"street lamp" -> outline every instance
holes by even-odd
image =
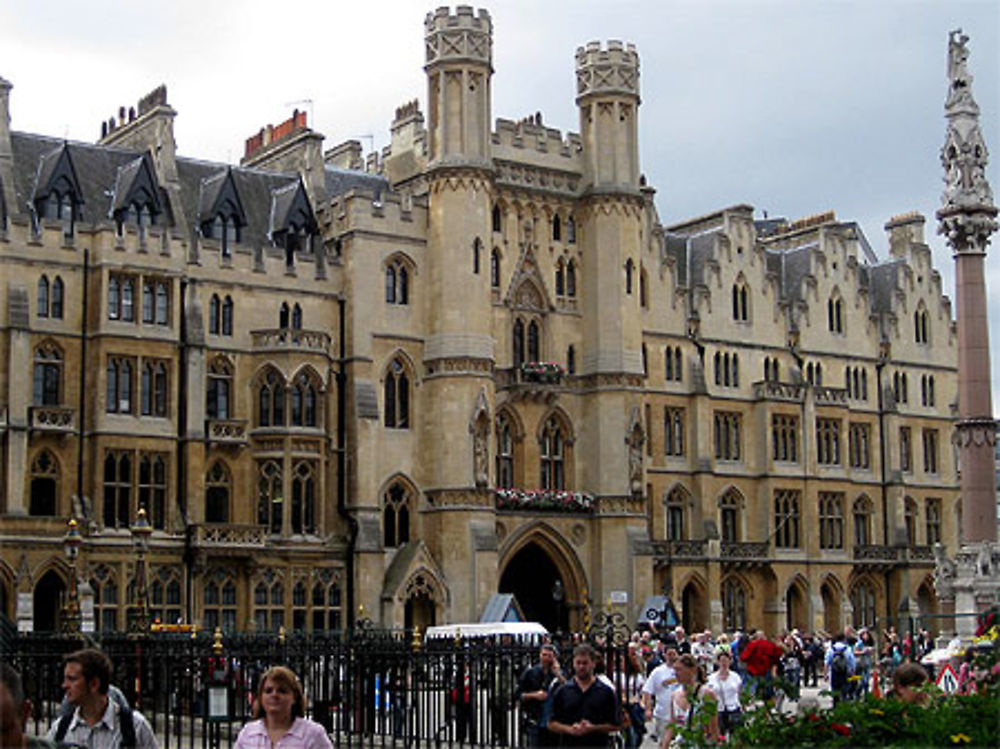
[[[67,531],[63,538],[64,550],[70,566],[69,589],[62,622],[63,632],[69,635],[78,635],[80,631],[80,609],[76,562],[83,539],[79,531],[77,521],[72,517],[68,522]]]
[[[140,508],[137,514],[136,523],[130,528],[137,556],[136,567],[135,592],[136,597],[133,624],[134,632],[149,632],[149,617],[145,557],[149,547],[149,540],[152,533],[152,528],[147,519],[145,508]]]

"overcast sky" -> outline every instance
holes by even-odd
[[[841,219],[859,221],[880,258],[887,254],[883,225],[890,216],[917,209],[928,218],[927,237],[951,295],[954,263],[935,229],[943,175],[938,156],[945,132],[947,31],[961,26],[969,36],[974,94],[982,111],[981,125],[993,157],[988,174],[995,193],[1000,191],[1000,4],[995,0],[729,0],[532,1],[495,0],[487,5],[494,23],[493,117],[517,119],[540,110],[548,126],[578,132],[574,76],[574,49],[592,39],[635,42],[640,54],[642,102],[639,124],[643,171],[656,190],[660,218],[665,224],[741,202],[791,219],[833,209]],[[12,81],[12,128],[93,142],[103,120],[162,82],[178,115],[174,131],[183,156],[238,162],[246,136],[288,117],[293,107],[305,108],[329,147],[349,138],[360,138],[366,150],[386,146],[395,106],[417,97],[426,113],[423,18],[438,3],[409,0],[196,0],[98,0],[46,3],[11,0],[0,5],[0,76]],[[1000,242],[998,238],[988,264],[991,293],[1000,295]],[[992,339],[1000,343],[1000,304],[991,307]],[[993,380],[1000,383],[1000,345],[993,345]]]

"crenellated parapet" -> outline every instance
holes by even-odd
[[[425,21],[426,63],[428,68],[439,64],[452,63],[460,64],[479,63],[489,66],[492,60],[492,23],[489,13],[482,8],[477,12],[470,6],[458,6],[453,14],[448,7],[442,7],[427,15]]]
[[[639,55],[634,45],[611,39],[604,49],[599,41],[591,41],[586,46],[577,48],[576,57],[577,101],[591,95],[630,96],[639,97]]]

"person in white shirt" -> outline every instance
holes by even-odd
[[[732,659],[730,649],[720,647],[717,651],[716,661],[717,669],[708,679],[707,685],[717,697],[719,722],[720,731],[728,736],[740,723],[742,719],[742,706],[740,700],[740,695],[742,691],[742,679],[738,674],[730,670]]]
[[[665,651],[665,662],[655,668],[646,680],[642,688],[642,701],[647,721],[652,717],[655,721],[655,728],[654,739],[662,736],[673,717],[671,696],[677,684],[677,679],[674,667],[678,654],[675,649],[670,648]]]

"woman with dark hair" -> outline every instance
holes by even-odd
[[[259,684],[254,705],[254,720],[243,727],[236,741],[235,749],[333,749],[324,727],[304,717],[306,705],[303,689],[297,677],[290,669],[276,665],[265,672]]]
[[[660,742],[660,749],[665,749],[677,745],[683,746],[684,742],[672,743],[680,727],[691,728],[696,724],[696,717],[706,710],[706,703],[717,703],[717,697],[712,690],[704,686],[704,674],[692,654],[683,654],[677,658],[674,664],[678,685],[674,690],[671,697],[672,718]],[[717,710],[712,709],[705,728],[706,736],[714,742],[720,738],[719,725]]]

